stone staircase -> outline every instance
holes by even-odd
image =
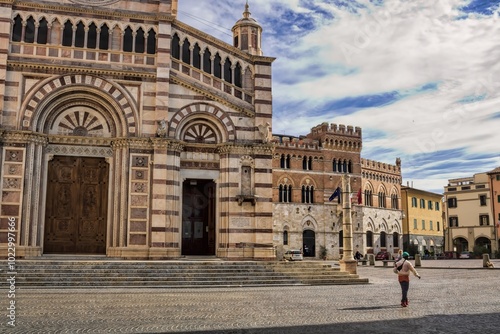
[[[86,288],[93,287],[97,288],[108,287],[122,288],[127,287],[143,287],[182,288],[205,287],[275,286],[334,284],[366,284],[369,280],[360,278],[356,275],[351,275],[323,263],[311,261],[296,262],[225,261],[220,259],[209,261],[204,260],[192,261],[138,261],[112,260],[107,259],[58,259],[16,260],[15,267],[15,289],[32,288]],[[0,278],[5,282],[8,277],[8,268],[6,262],[0,262]]]
[[[274,272],[283,274],[289,277],[293,277],[300,280],[301,284],[312,285],[328,285],[351,284],[365,284],[369,283],[368,279],[360,278],[359,275],[350,274],[346,272],[341,272],[339,267],[333,267],[329,264],[326,264],[322,262],[314,261],[288,262],[275,262],[267,263],[266,266],[272,268]]]

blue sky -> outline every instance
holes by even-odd
[[[277,58],[273,65],[273,134],[306,135],[313,126],[324,122],[358,126],[363,130],[363,158],[394,164],[397,157],[401,158],[403,183],[412,182],[415,188],[442,193],[449,179],[485,172],[500,166],[500,0],[249,0],[250,12],[263,28],[263,55]],[[210,0],[179,0],[179,20],[229,43],[232,39],[230,29],[242,15],[246,0],[216,0],[217,6]]]

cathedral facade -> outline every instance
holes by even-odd
[[[362,188],[361,129],[352,127],[319,125],[303,141],[272,134],[272,57],[263,56],[261,48],[262,27],[251,17],[247,3],[242,17],[233,27],[233,44],[228,44],[177,20],[177,0],[64,0],[28,1],[0,0],[1,59],[0,186],[2,193],[0,219],[0,252],[7,255],[10,243],[16,246],[16,257],[37,257],[49,254],[98,254],[110,257],[137,259],[161,259],[197,255],[234,259],[276,259],[284,249],[283,232],[287,230],[296,247],[307,247],[309,256],[318,256],[319,245],[329,245],[332,257],[341,255],[341,215],[336,203],[328,200],[342,173],[350,174],[355,192]],[[287,163],[303,167],[314,177],[299,173],[287,174]],[[365,251],[363,229],[359,226],[360,250]],[[299,209],[285,204],[287,200],[300,202]],[[300,211],[301,219],[283,219]],[[362,207],[355,210],[362,224]]]
[[[1,0],[2,62],[1,180],[2,196],[1,231],[8,232],[10,219],[14,220],[17,256],[37,256],[54,253],[95,254],[126,258],[174,258],[183,255],[214,255],[220,257],[243,257],[243,245],[251,246],[244,256],[259,259],[275,258],[272,243],[272,148],[268,134],[272,125],[271,66],[274,59],[262,56],[260,45],[261,28],[246,9],[243,18],[233,28],[235,46],[229,45],[176,20],[177,0],[145,1],[134,0],[124,1],[66,0],[37,2]]]

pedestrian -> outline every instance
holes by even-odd
[[[398,280],[400,284],[402,293],[401,304],[402,307],[407,307],[409,304],[408,298],[407,296],[408,294],[410,279],[409,280],[410,272],[420,279],[421,277],[410,262],[408,261],[409,255],[406,251],[402,253],[402,258],[394,264],[395,271],[398,275]]]
[[[404,250],[400,249],[398,251],[397,259],[396,257],[395,262],[397,262],[401,260],[402,259],[402,255],[403,251]]]
[[[358,251],[356,251],[355,256],[354,255],[355,260],[359,261],[362,257],[361,253]]]

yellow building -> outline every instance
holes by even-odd
[[[500,238],[499,240],[500,232],[500,167],[499,167],[487,173],[489,177],[490,189],[492,201],[491,200],[492,208],[492,213],[493,221],[495,225],[494,236],[494,240],[496,240],[496,248],[497,254],[494,256],[499,259],[500,255],[498,251],[500,248]]]
[[[447,204],[446,209],[446,216],[447,226],[445,231],[446,245],[446,250],[459,253],[463,251],[474,251],[474,247],[483,248],[487,248],[489,253],[496,251],[495,232],[495,225],[491,208],[491,202],[490,181],[487,173],[478,173],[471,177],[454,179],[450,179],[444,193]]]
[[[443,220],[442,195],[406,186],[401,187],[402,206],[404,214],[403,223],[403,247],[413,255],[418,252],[422,255],[437,255],[443,253]]]

